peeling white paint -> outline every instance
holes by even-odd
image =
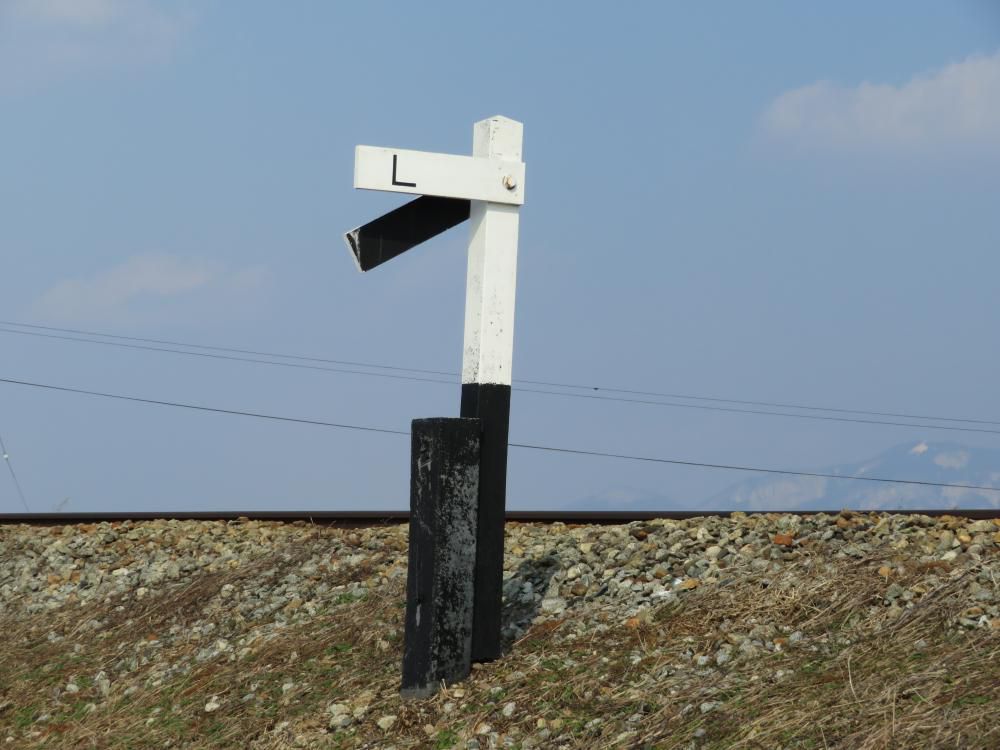
[[[484,201],[472,201],[462,378],[463,383],[511,385],[519,214],[518,206]],[[523,125],[507,118],[497,116],[474,124],[473,157],[521,162]],[[522,177],[518,189],[524,189]]]

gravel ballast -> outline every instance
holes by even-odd
[[[506,539],[504,657],[476,668],[469,680],[424,701],[399,701],[398,686],[407,555],[407,526],[344,528],[245,520],[225,522],[163,520],[46,527],[0,525],[0,624],[6,631],[0,682],[0,747],[456,747],[995,747],[1000,633],[1000,520],[845,512],[835,515],[766,514],[639,522],[615,526],[508,523]]]

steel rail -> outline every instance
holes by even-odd
[[[38,513],[0,513],[0,525],[22,524],[40,526],[79,525],[83,524],[135,522],[158,520],[199,521],[265,521],[311,525],[364,527],[401,524],[409,520],[409,511],[401,510],[369,511],[217,511]],[[663,511],[600,511],[508,510],[505,519],[511,522],[578,525],[586,524],[610,525],[661,519],[681,520],[702,517],[725,517],[737,512],[748,515],[789,514],[803,516],[822,514],[836,516],[846,511],[842,509],[824,510],[685,510]],[[951,516],[976,520],[1000,519],[1000,509],[848,509],[853,514],[923,515],[932,517]]]

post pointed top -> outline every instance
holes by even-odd
[[[501,115],[496,115],[475,123],[474,128],[474,137],[473,152],[474,156],[497,158],[514,161],[521,161],[522,157],[523,123]]]
[[[485,122],[486,121],[500,121],[506,123],[511,123],[523,127],[523,123],[520,122],[508,117],[499,114],[486,118]]]

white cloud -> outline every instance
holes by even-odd
[[[0,90],[20,90],[63,78],[77,77],[91,72],[161,62],[170,58],[191,15],[181,5],[156,5],[148,0],[0,0]]]
[[[33,306],[34,315],[48,320],[69,321],[118,321],[130,319],[139,314],[148,314],[151,305],[162,307],[172,304],[186,306],[198,295],[205,297],[214,296],[231,301],[234,296],[244,296],[261,288],[268,279],[266,270],[258,266],[229,271],[217,263],[162,254],[145,254],[131,257],[118,265],[85,278],[76,278],[60,281],[43,293]]]
[[[953,452],[947,452],[938,454],[934,459],[934,463],[944,468],[955,469],[960,469],[965,467],[969,461],[969,454],[964,451],[957,451]]]
[[[918,75],[900,86],[865,82],[853,87],[822,81],[782,93],[769,106],[761,118],[762,129],[772,137],[801,146],[861,151],[880,150],[928,154],[957,151],[1000,152],[1000,51],[990,56],[974,56],[927,74]]]

